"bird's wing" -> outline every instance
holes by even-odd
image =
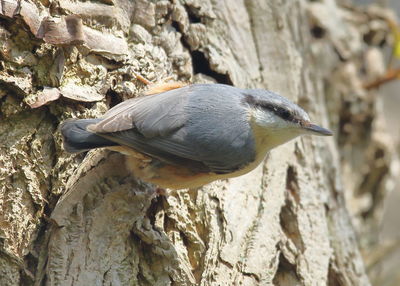
[[[119,144],[131,147],[150,156],[171,164],[184,165],[194,170],[221,173],[228,173],[236,170],[254,160],[254,141],[250,133],[250,128],[246,112],[240,107],[241,102],[238,94],[230,94],[239,90],[230,87],[226,90],[218,85],[194,85],[124,102],[107,112],[102,120],[88,129]]]
[[[180,91],[180,89],[175,89],[159,94],[154,94],[126,100],[111,109],[104,115],[99,123],[89,126],[88,130],[95,133],[109,133],[127,130],[134,128],[136,129],[147,138],[158,136],[164,136],[179,128],[184,124],[186,119],[183,115],[183,109],[187,101],[187,95],[188,91]],[[183,89],[189,89],[188,86]]]

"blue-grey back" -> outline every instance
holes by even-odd
[[[181,164],[183,159],[189,166],[192,160],[195,166],[204,165],[204,170],[220,173],[227,173],[232,172],[249,163],[255,159],[255,144],[250,130],[248,109],[244,99],[244,90],[230,86],[214,84],[198,84],[172,90],[159,94],[137,98],[126,101],[107,112],[100,123],[89,129],[111,140],[130,147],[166,162]]]

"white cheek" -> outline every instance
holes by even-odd
[[[290,140],[300,135],[298,128],[295,128],[294,124],[288,122],[277,116],[272,112],[268,112],[261,110],[254,109],[252,113],[253,123],[254,123],[253,127],[254,136],[257,142],[258,148],[264,152],[260,152],[264,154],[273,148]]]
[[[274,129],[282,130],[287,128],[290,127],[290,123],[289,123],[273,113],[274,112],[266,112],[258,108],[253,110],[253,116],[255,123],[261,127],[267,128]]]

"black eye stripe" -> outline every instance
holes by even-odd
[[[297,123],[301,121],[298,117],[288,110],[280,106],[275,105],[271,103],[264,102],[256,100],[252,95],[246,95],[246,102],[251,105],[272,111],[274,114],[287,121],[293,122]]]
[[[260,104],[255,105],[264,109],[266,109],[273,112],[278,116],[284,118],[282,119],[287,119],[291,117],[291,113],[287,110],[281,107],[270,104],[264,103],[258,103]]]

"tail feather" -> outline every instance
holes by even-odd
[[[60,127],[60,131],[63,137],[63,145],[65,150],[70,153],[76,153],[90,150],[91,149],[119,145],[115,143],[91,132],[86,130],[86,127],[91,124],[94,124],[100,121],[100,119],[71,119],[73,120],[68,120],[62,123]]]

